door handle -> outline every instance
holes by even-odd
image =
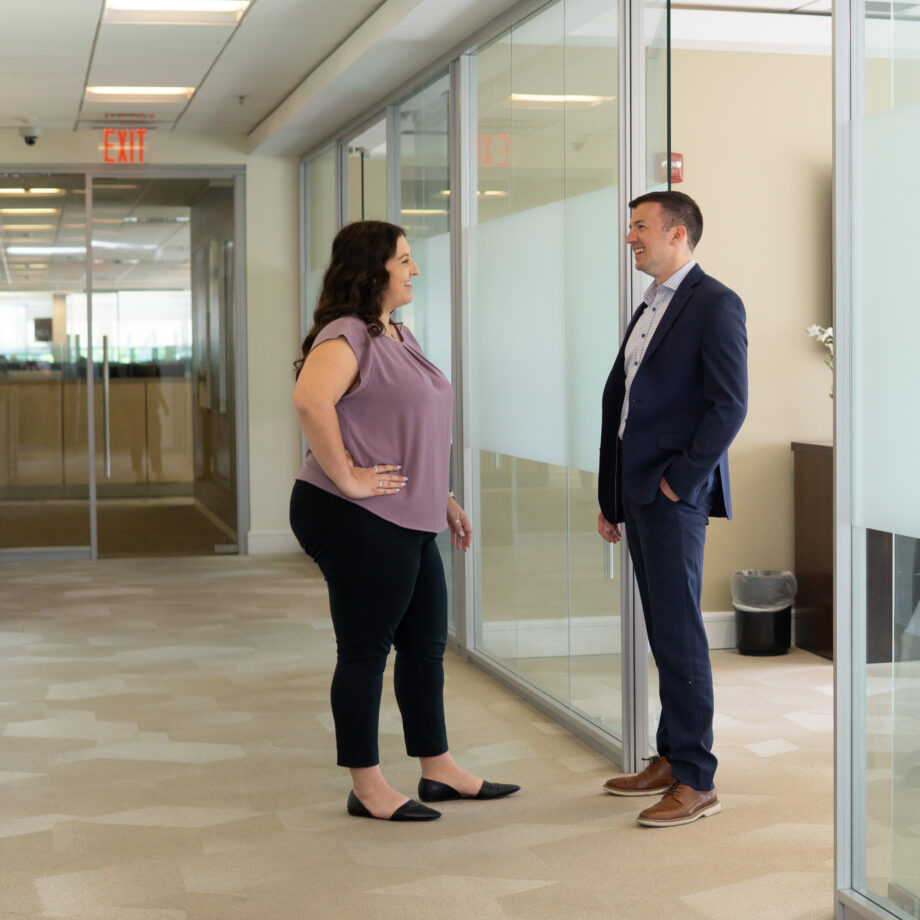
[[[615,580],[616,576],[615,561],[616,546],[612,543],[604,542],[604,579],[609,580]]]
[[[111,479],[111,454],[110,431],[110,380],[108,350],[108,336],[103,335],[103,376],[102,383],[103,405],[104,451],[104,474],[107,479]]]

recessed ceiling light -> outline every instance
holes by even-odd
[[[604,96],[569,94],[545,94],[513,93],[509,97],[512,102],[533,107],[557,108],[563,106],[592,107],[605,102],[613,101],[616,97]]]
[[[104,16],[104,21],[111,23],[176,24],[234,24],[239,21],[250,4],[250,0],[107,0]]]
[[[0,208],[0,214],[21,215],[40,215],[55,214],[60,210],[56,208],[40,208]]]
[[[0,196],[11,197],[25,197],[29,196],[56,197],[65,195],[65,190],[60,188],[33,188],[29,189],[23,188],[0,188]]]
[[[86,91],[87,101],[94,102],[102,101],[117,102],[130,102],[135,101],[147,103],[166,102],[175,102],[190,98],[195,91],[195,87],[179,86],[106,86],[87,86]]]
[[[0,231],[45,231],[58,229],[56,224],[9,224],[5,223],[0,225]]]
[[[39,256],[52,255],[85,255],[85,247],[45,246],[17,246],[8,246],[6,250],[8,254],[13,255]]]
[[[449,212],[444,209],[401,209],[400,214],[417,216],[426,215],[445,215]]]

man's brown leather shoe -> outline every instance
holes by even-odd
[[[604,785],[604,791],[612,795],[629,796],[659,795],[667,792],[673,781],[668,760],[664,757],[656,756],[649,759],[648,765],[641,773],[610,778]]]
[[[698,791],[675,780],[660,802],[641,812],[637,818],[640,825],[655,827],[667,827],[687,824],[706,816],[711,816],[721,812],[721,806],[714,789],[709,791]]]

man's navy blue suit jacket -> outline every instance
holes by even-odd
[[[638,314],[630,322],[603,393],[599,478],[599,500],[602,513],[609,523],[623,522],[623,493],[644,505],[654,501],[662,475],[679,498],[694,504],[707,492],[712,493],[711,516],[732,517],[727,450],[745,418],[747,403],[747,342],[744,303],[733,291],[706,274],[697,264],[678,287],[648,345],[630,389],[629,413],[623,441],[619,443],[618,432],[625,389],[624,350]]]

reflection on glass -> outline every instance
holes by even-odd
[[[449,217],[450,213],[450,190],[448,164],[448,105],[449,79],[446,74],[398,106],[399,131],[400,183],[399,193],[400,223],[404,228],[420,273],[413,281],[413,301],[399,310],[396,318],[406,323],[418,340],[428,358],[450,379],[452,351]],[[448,531],[439,534],[438,541],[448,583],[449,627],[452,632],[454,612],[452,602],[453,551]]]
[[[367,219],[387,220],[387,164],[386,121],[385,117],[347,142],[347,179],[348,199],[347,222]]]
[[[307,241],[305,291],[305,328],[312,326],[312,317],[321,289],[322,278],[329,260],[333,239],[337,230],[336,201],[336,151],[333,146],[311,159],[307,166],[306,184],[307,188]]]
[[[865,868],[864,891],[907,909],[920,897],[920,739],[917,728],[920,723],[920,539],[868,531],[877,546],[880,540],[891,549],[883,558],[884,571],[879,571],[879,557],[875,555],[875,569],[868,570],[866,607],[869,619],[890,618],[891,626],[886,654],[874,654],[866,666],[866,761]]]
[[[87,391],[86,364],[88,339],[85,318],[74,309],[72,297],[86,297],[86,240],[85,177],[60,175],[54,177],[0,174],[0,197],[5,209],[41,208],[41,214],[0,214],[0,455],[0,551],[62,546],[90,547],[90,526],[85,455],[78,476],[71,475],[74,460],[73,435],[80,433],[85,444]]]
[[[474,479],[481,519],[478,546],[481,596],[478,600],[478,647],[521,677],[614,735],[621,737],[619,580],[605,576],[605,545],[597,535],[596,483],[601,391],[618,345],[616,254],[618,250],[617,73],[616,10],[594,0],[566,0],[513,27],[476,55],[473,124],[476,198],[470,248]]]

